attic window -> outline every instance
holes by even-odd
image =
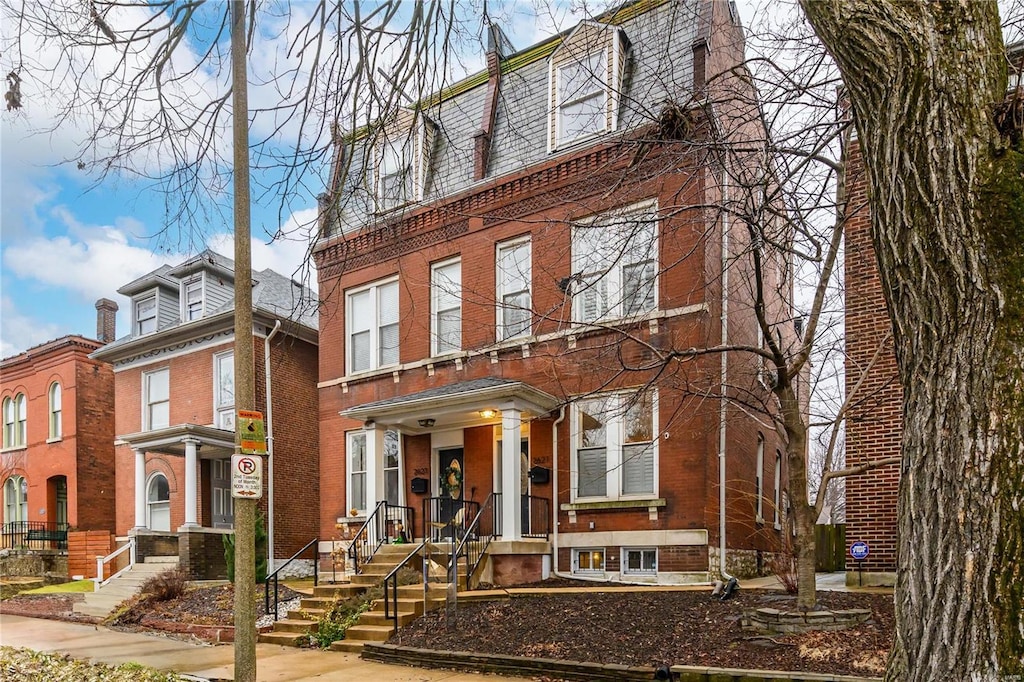
[[[196,278],[184,284],[184,316],[185,321],[190,321],[198,319],[203,315],[203,282],[201,278]]]
[[[552,151],[591,137],[616,130],[618,106],[622,84],[622,74],[626,48],[624,38],[617,28],[586,21],[578,27],[550,57],[549,129],[548,148]]]
[[[147,334],[156,331],[157,323],[157,307],[155,294],[151,294],[136,300],[134,305],[135,327],[135,334],[140,335]]]
[[[373,156],[376,170],[374,175],[373,190],[379,212],[387,212],[423,198],[429,165],[429,151],[432,145],[433,125],[419,113],[408,110],[401,110],[393,121],[384,128],[379,139],[373,146]]]
[[[407,138],[403,140],[386,143],[382,146],[378,166],[378,181],[377,192],[380,204],[385,211],[405,204],[413,198],[412,178],[413,180],[412,156],[410,146],[411,140]]]

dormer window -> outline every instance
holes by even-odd
[[[421,113],[402,109],[390,123],[383,128],[377,141],[373,144],[372,155],[376,169],[373,185],[373,190],[379,212],[387,212],[423,198],[429,163],[429,151],[432,145],[433,126]]]
[[[616,130],[626,46],[621,32],[614,27],[590,22],[583,22],[550,57],[549,127],[548,148],[553,151],[590,137]]]
[[[203,303],[204,299],[202,278],[196,278],[184,284],[183,306],[184,304],[183,317],[183,321],[191,321],[201,318],[203,314]]]
[[[134,304],[134,315],[135,321],[134,328],[136,336],[155,332],[157,328],[157,307],[156,294],[155,293],[137,299]]]
[[[410,146],[410,140],[406,140],[386,143],[381,151],[378,169],[378,183],[377,190],[380,203],[383,210],[389,210],[405,204],[413,198],[412,178],[412,156]]]

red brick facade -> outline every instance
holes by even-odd
[[[25,478],[28,493],[25,519],[7,519],[7,504],[0,508],[2,521],[65,522],[77,530],[114,530],[114,376],[110,365],[89,358],[89,354],[101,346],[99,342],[79,336],[67,336],[41,345],[0,362],[0,400],[14,400],[22,394],[26,401],[25,440],[23,445],[5,448],[2,455],[3,486],[11,475]],[[50,391],[55,383],[60,385],[60,433],[50,433]],[[60,518],[58,495],[62,482],[66,489],[66,518]]]
[[[899,455],[902,435],[902,398],[891,334],[892,329],[884,297],[871,235],[866,176],[859,147],[855,140],[848,155],[847,186],[851,210],[845,236],[845,272],[846,392],[851,395],[866,370],[867,375],[857,392],[846,425],[846,464],[852,466]],[[846,479],[846,545],[859,541],[868,542],[870,552],[862,567],[864,572],[894,574],[896,570],[897,503],[899,480],[899,466],[891,465]],[[854,561],[847,559],[848,570],[855,570]]]

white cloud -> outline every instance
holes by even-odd
[[[5,358],[61,335],[61,330],[57,325],[44,323],[21,312],[10,297],[4,294],[0,300],[0,316],[4,322],[0,326],[0,357]]]
[[[302,282],[316,292],[317,286],[315,269],[309,256],[310,234],[316,228],[317,208],[307,208],[294,211],[280,228],[280,237],[269,243],[254,237],[252,243],[252,269],[256,271],[269,268],[280,274]],[[230,258],[234,258],[234,235],[230,233],[220,233],[212,236],[208,241],[209,248]]]

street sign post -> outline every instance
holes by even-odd
[[[255,455],[233,455],[231,459],[231,493],[233,498],[250,499],[261,499],[263,492],[262,457]]]
[[[857,563],[857,567],[859,579],[859,585],[863,587],[863,577],[862,570],[863,560],[866,559],[869,554],[869,547],[867,543],[862,541],[859,541],[852,544],[849,551],[851,556]]]

